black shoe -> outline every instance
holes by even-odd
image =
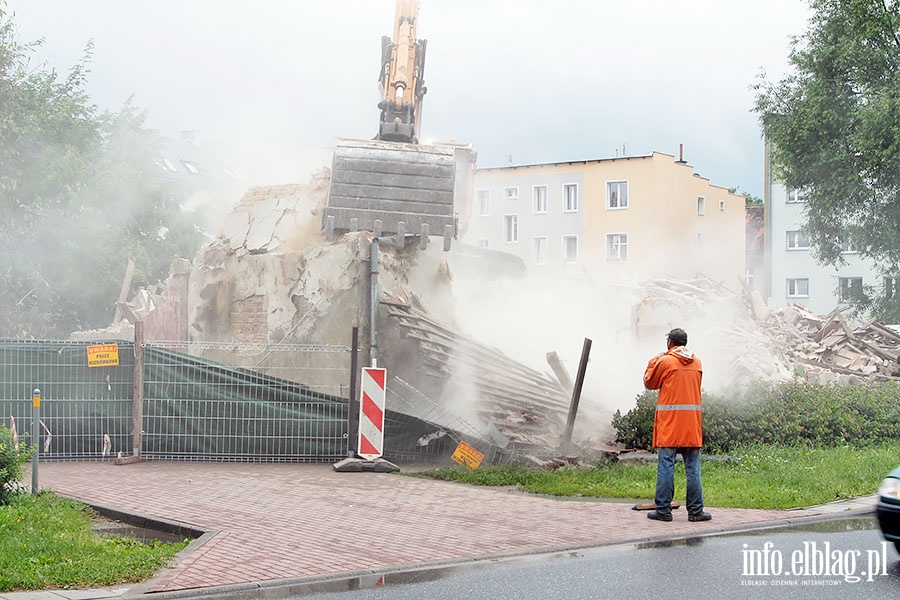
[[[695,522],[708,521],[712,519],[712,515],[709,513],[700,511],[702,512],[695,514],[689,514],[687,519],[691,522]]]
[[[649,519],[667,522],[671,522],[673,519],[671,513],[667,514],[659,513],[656,511],[647,512],[647,516]]]

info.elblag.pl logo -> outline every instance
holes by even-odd
[[[752,549],[749,544],[743,543],[741,552],[743,577],[752,579],[742,579],[742,585],[764,586],[769,585],[794,586],[823,585],[827,586],[873,580],[877,577],[887,575],[888,557],[888,542],[882,540],[880,548],[866,550],[833,548],[830,542],[819,543],[804,541],[800,547],[786,553],[776,548],[773,542],[765,542],[760,549]]]

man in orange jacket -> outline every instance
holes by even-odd
[[[648,513],[648,518],[661,521],[672,521],[671,505],[674,494],[674,468],[677,453],[681,453],[684,461],[687,483],[686,503],[689,521],[708,521],[713,517],[703,510],[704,506],[700,468],[700,453],[702,445],[702,402],[701,397],[702,363],[687,347],[687,334],[683,329],[675,328],[666,335],[667,351],[650,359],[644,374],[644,384],[647,389],[659,390],[656,409],[652,445],[658,450],[658,467],[655,500],[656,510]]]

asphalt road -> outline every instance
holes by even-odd
[[[325,600],[456,600],[461,598],[503,600],[554,600],[651,598],[688,598],[692,600],[747,599],[863,599],[900,597],[900,557],[892,544],[884,542],[872,518],[829,521],[807,526],[766,530],[750,533],[688,539],[670,543],[619,546],[422,571],[362,577],[358,580],[359,590],[301,596],[306,599]]]

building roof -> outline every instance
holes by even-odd
[[[517,165],[510,165],[484,168],[476,167],[476,172],[487,171],[498,171],[553,166],[582,164],[584,165],[604,163],[608,163],[626,160],[643,160],[653,158],[656,156],[671,158],[676,165],[684,166],[693,169],[693,166],[682,160],[675,160],[674,156],[669,154],[655,151],[648,154],[577,160],[562,161],[543,163],[533,163]],[[705,180],[712,187],[728,190],[731,195],[743,197],[743,194],[736,194],[726,187],[712,184],[709,179],[702,176],[695,172],[694,176]]]

